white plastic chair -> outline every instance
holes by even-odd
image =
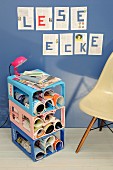
[[[93,125],[98,118],[102,120],[100,130],[102,130],[102,128],[104,120],[111,121],[113,122],[113,51],[112,53],[108,59],[100,76],[97,82],[97,83],[91,92],[80,101],[79,106],[82,111],[89,115],[93,116],[93,117],[81,140],[76,150],[76,152],[77,154],[80,150]]]

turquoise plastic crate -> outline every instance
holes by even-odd
[[[13,79],[16,77],[13,75],[14,76],[9,76],[8,79],[8,94],[9,100],[13,101],[16,104],[27,112],[33,116],[37,116],[36,115],[34,112],[34,104],[33,97],[35,93],[41,91],[43,92],[48,89],[54,89],[59,86],[60,88],[60,93],[59,93],[62,97],[63,95],[64,100],[64,104],[62,105],[65,105],[65,83],[63,81],[59,81],[46,87],[47,88],[35,89],[31,87],[21,83]],[[15,92],[19,92],[23,94],[24,95],[28,96],[29,100],[29,106],[26,106],[22,104],[22,103],[15,99],[14,94]],[[56,109],[56,107],[51,105],[49,105],[49,107],[45,110],[42,112],[47,112],[51,110]],[[60,109],[60,104],[59,107]]]

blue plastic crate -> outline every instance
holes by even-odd
[[[61,150],[64,148],[64,129],[62,129],[58,132],[53,133],[52,135],[47,135],[46,137],[42,137],[36,140],[33,140],[16,126],[12,123],[11,122],[12,136],[12,140],[15,145],[20,149],[28,156],[34,161],[39,161],[39,160],[44,158]],[[46,148],[44,149],[43,147],[43,150],[40,144],[43,141],[47,141],[45,140],[50,138],[48,137],[52,137],[50,136],[55,137],[55,141],[57,142],[57,144],[54,142],[52,145],[42,145]],[[59,138],[56,138],[57,134],[58,133],[59,133]],[[53,151],[52,149],[53,146]]]

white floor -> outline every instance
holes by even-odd
[[[75,150],[85,130],[86,129],[76,129],[72,128],[70,129],[66,129],[65,132],[65,141],[66,141],[65,145],[65,149],[42,160],[38,162],[34,162],[29,158],[12,143],[11,138],[11,134],[10,129],[0,129],[0,170],[62,170],[113,170],[113,134],[107,129],[103,129],[102,133],[97,130],[91,131],[83,147],[79,153],[75,155]]]

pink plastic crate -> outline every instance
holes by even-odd
[[[17,105],[13,102],[10,99],[9,102],[9,106],[10,116],[10,120],[23,131],[30,137],[34,140],[43,136],[45,136],[52,133],[62,129],[65,125],[65,108],[64,106],[58,109],[47,112],[38,116],[32,117],[34,116],[32,116]],[[59,112],[60,118],[56,118],[57,114],[57,110]]]

